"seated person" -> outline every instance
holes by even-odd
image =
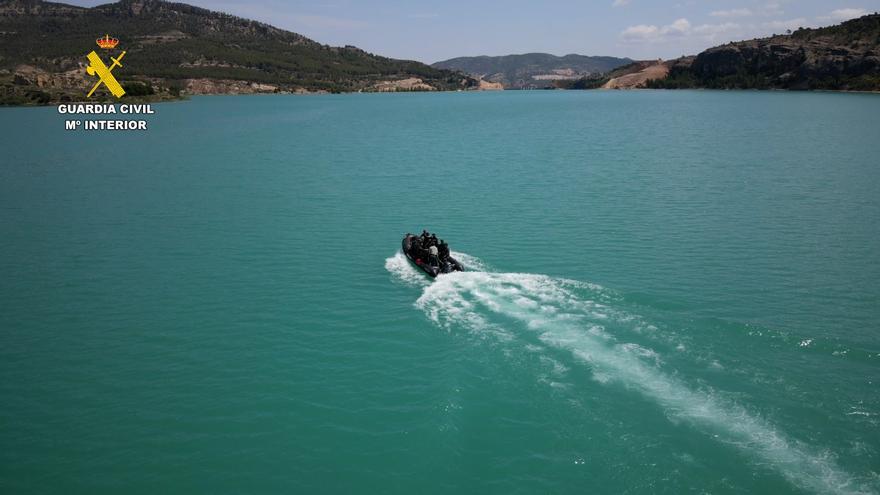
[[[439,242],[438,246],[439,256],[441,260],[444,260],[449,257],[449,253],[450,255],[448,244],[447,244],[441,239]]]

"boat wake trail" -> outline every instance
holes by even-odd
[[[424,273],[416,269],[410,262],[402,252],[398,251],[394,256],[390,257],[385,260],[385,269],[392,274],[396,280],[406,285],[416,287],[424,287],[430,285],[430,280],[426,277]]]
[[[642,318],[615,307],[609,291],[597,285],[534,274],[469,271],[441,275],[432,283],[408,264],[406,258],[399,254],[386,260],[386,268],[401,281],[423,288],[415,304],[435,325],[454,331],[466,331],[507,341],[540,342],[540,345],[524,344],[537,352],[570,354],[577,365],[587,367],[595,380],[607,386],[621,386],[636,392],[658,406],[671,421],[686,423],[726,444],[735,446],[758,462],[775,470],[799,488],[820,493],[866,493],[849,474],[840,469],[829,454],[816,451],[803,443],[787,437],[768,421],[707,388],[694,389],[664,367],[662,356],[655,350],[623,340],[628,336],[634,336],[651,327]],[[484,265],[475,258],[469,257],[468,269]]]
[[[396,280],[410,286],[417,287],[424,287],[429,285],[431,281],[424,273],[414,267],[402,252],[398,251],[394,256],[390,257],[385,260],[385,269],[394,276]],[[481,272],[489,271],[489,267],[482,260],[464,253],[454,251],[450,251],[450,255],[464,266],[466,270]]]

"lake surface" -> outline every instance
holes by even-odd
[[[880,480],[880,96],[833,93],[596,91],[368,95],[204,97],[156,106],[147,132],[66,132],[55,108],[0,110],[0,492],[26,493],[480,493],[879,493]],[[424,227],[446,239],[470,271],[428,280],[398,254],[401,235]]]

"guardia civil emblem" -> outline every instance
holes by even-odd
[[[110,57],[112,64],[108,67],[94,50],[87,55],[89,62],[89,66],[85,69],[90,76],[97,76],[98,79],[87,95],[89,99],[102,83],[116,98],[120,98],[126,93],[112,73],[113,69],[117,67],[122,67],[121,61],[127,52],[123,50],[118,57]],[[96,42],[100,48],[107,50],[115,48],[119,42],[118,38],[111,38],[107,33],[105,36],[96,40]]]

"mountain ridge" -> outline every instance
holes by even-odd
[[[260,22],[185,4],[158,0],[123,0],[90,8],[37,0],[0,0],[0,101],[9,104],[45,103],[83,98],[92,78],[85,74],[85,55],[96,48],[94,39],[107,33],[122,40],[116,50],[100,51],[111,55],[127,50],[124,67],[117,75],[121,83],[137,88],[133,92],[152,98],[205,93],[299,92],[399,91],[472,89],[478,86],[477,81],[454,71],[433,68],[420,62],[388,58],[372,54],[353,46],[330,47],[296,33]]]
[[[487,55],[459,57],[433,63],[431,67],[453,70],[458,70],[480,79],[495,83],[499,83],[508,88],[553,87],[555,81],[576,79],[610,71],[616,68],[633,62],[631,59],[605,56],[593,56],[574,54],[568,54],[561,56],[540,52],[494,56]]]

